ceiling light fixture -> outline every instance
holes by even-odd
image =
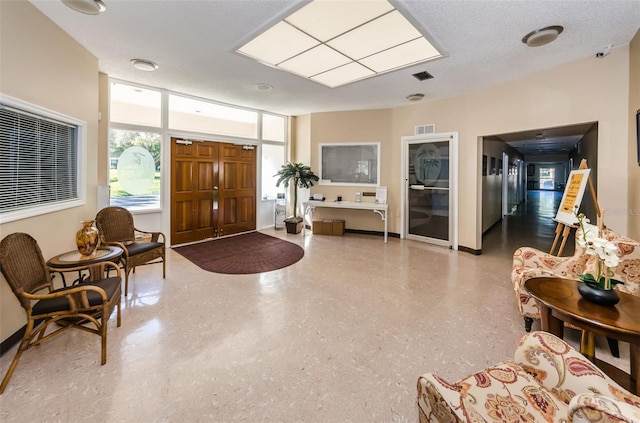
[[[406,97],[409,101],[419,101],[423,99],[424,98],[424,94],[420,93],[413,93],[415,94],[411,94]]]
[[[158,65],[155,63],[151,61],[143,59],[131,59],[130,61],[132,64],[136,69],[148,72],[154,71],[158,69]]]
[[[236,52],[267,65],[301,76],[332,88],[438,58],[443,56],[411,22],[407,19],[387,0],[367,1],[367,7],[356,1],[345,2],[314,0],[238,48]]]
[[[255,89],[259,91],[269,91],[273,90],[273,86],[272,86],[268,84],[260,83],[261,84],[256,84]]]
[[[106,7],[102,0],[61,0],[65,5],[74,10],[81,13],[91,15],[97,15],[105,11]]]
[[[553,41],[562,33],[564,28],[561,26],[555,25],[557,26],[550,26],[533,31],[529,33],[522,38],[522,42],[526,44],[530,47],[535,47],[545,45]]]

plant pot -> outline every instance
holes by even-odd
[[[296,234],[300,233],[302,229],[302,225],[303,223],[302,221],[296,222],[289,222],[285,221],[285,222],[287,233]]]
[[[607,290],[592,287],[583,282],[578,284],[578,290],[582,297],[588,301],[597,304],[605,306],[612,306],[618,303],[620,299],[617,291],[613,289]]]

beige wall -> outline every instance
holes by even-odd
[[[640,31],[638,31],[630,44],[629,89],[629,138],[628,155],[629,161],[628,184],[629,202],[628,209],[629,215],[628,234],[632,239],[640,240],[640,166],[637,160],[638,154],[637,149],[636,132],[635,114],[640,107]]]
[[[388,187],[390,209],[389,231],[399,233],[401,175],[401,137],[413,134],[415,125],[434,123],[438,132],[459,132],[459,245],[476,250],[481,248],[481,158],[479,137],[500,133],[508,133],[544,127],[553,127],[595,121],[599,122],[598,195],[602,208],[626,209],[627,205],[629,179],[627,175],[629,163],[627,158],[629,133],[629,46],[620,46],[602,60],[592,57],[569,63],[516,80],[466,95],[423,103],[389,110],[378,110],[313,114],[310,120],[312,165],[317,166],[317,143],[333,140],[344,142],[380,140],[383,144],[382,180]],[[627,213],[608,214],[607,225],[621,232],[627,232],[628,222]],[[331,196],[335,194],[334,189],[312,188],[312,193],[319,192]],[[373,220],[369,230],[381,230]]]
[[[400,162],[400,140],[394,141],[391,136],[391,110],[384,110],[339,112],[332,112],[312,114],[308,122],[310,130],[310,161],[312,169],[319,177],[319,144],[354,142],[380,142],[381,170],[379,177],[381,186],[389,186],[393,180],[391,173],[395,168],[392,164]],[[384,227],[380,218],[377,214],[351,210],[318,208],[313,216],[314,220],[326,218],[344,219],[346,228],[350,229],[382,231]],[[338,196],[342,196],[344,200],[354,201],[356,192],[370,191],[375,192],[375,187],[336,186],[328,185],[316,185],[311,189],[311,193],[322,193],[327,200],[333,201]],[[400,193],[396,190],[394,194],[397,198],[389,198],[390,204],[399,204]],[[391,215],[389,221],[390,229],[394,225],[399,225],[395,215]]]
[[[96,212],[97,181],[98,81],[98,60],[26,1],[0,1],[0,92],[77,119],[87,122],[87,156],[86,205],[0,225],[0,238],[14,232],[27,232],[37,240],[46,259],[65,251],[75,249],[75,233],[80,227],[80,221],[93,218]],[[0,283],[0,339],[4,340],[26,323],[24,312],[3,279]]]

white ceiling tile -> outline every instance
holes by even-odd
[[[252,57],[260,61],[268,64],[275,65],[291,57],[315,46],[320,43],[311,37],[284,22],[280,22],[238,49],[239,52]]]
[[[440,53],[424,38],[420,38],[415,40],[370,56],[359,61],[361,63],[379,73],[421,62],[440,57]]]
[[[336,87],[342,85],[364,78],[375,75],[371,70],[355,62],[351,62],[351,63],[315,76],[311,78],[313,80],[330,87]]]
[[[326,41],[394,9],[394,7],[385,0],[317,0],[310,3],[291,15],[286,20],[321,41]]]
[[[398,11],[394,11],[330,41],[326,44],[342,52],[346,55],[356,60],[417,38],[422,36],[419,31],[404,18]]]
[[[308,77],[345,64],[352,61],[347,57],[324,45],[320,45],[288,60],[281,63],[278,67]]]

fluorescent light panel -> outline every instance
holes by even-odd
[[[315,0],[302,8],[239,48],[237,52],[261,62],[313,80],[332,88],[393,70],[441,57],[436,48],[399,12],[386,0]]]
[[[376,18],[388,12],[393,11],[394,7],[385,0],[348,1],[324,0],[316,0],[284,19],[319,40],[325,42],[347,32]]]

